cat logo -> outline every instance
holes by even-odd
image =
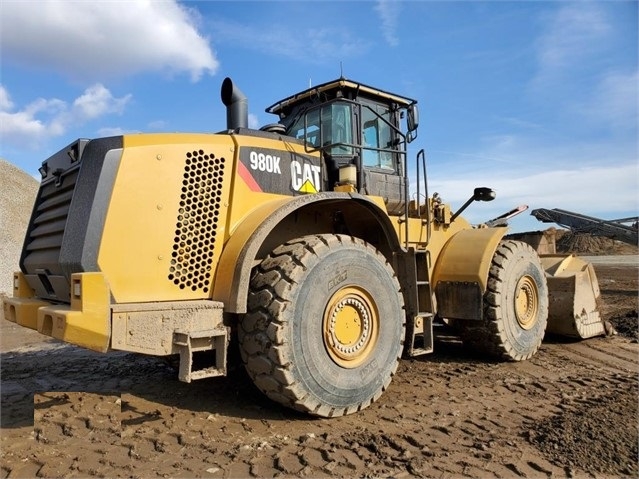
[[[292,160],[291,163],[291,185],[293,190],[303,193],[316,193],[321,190],[320,175],[320,166],[307,163],[302,164],[296,160]]]

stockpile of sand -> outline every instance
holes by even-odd
[[[10,296],[12,289],[12,278],[13,272],[19,270],[19,260],[26,231],[39,185],[37,180],[19,168],[0,158],[0,290],[0,294],[4,293]]]
[[[610,238],[599,236],[595,236],[589,233],[579,233],[566,230],[557,230],[556,239],[556,249],[558,253],[571,253],[597,255],[638,254],[639,250],[636,246],[630,245]]]

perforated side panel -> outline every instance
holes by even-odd
[[[211,268],[214,251],[215,238],[219,215],[222,182],[224,166],[224,158],[218,158],[213,154],[200,150],[186,153],[186,159],[173,248],[171,263],[168,278],[181,289],[189,288],[194,291],[200,290],[206,293],[210,290]]]

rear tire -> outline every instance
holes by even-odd
[[[249,375],[257,387],[271,399],[291,408],[322,417],[339,416],[359,411],[378,399],[391,382],[403,349],[405,330],[405,315],[402,294],[393,270],[384,257],[370,245],[359,239],[341,235],[318,235],[299,238],[277,248],[255,269],[251,280],[247,313],[242,320],[238,331],[241,355]]]
[[[490,269],[486,292],[484,296],[484,319],[480,322],[464,322],[462,337],[464,344],[479,352],[504,359],[516,361],[529,359],[536,353],[542,342],[547,324],[548,310],[548,288],[544,270],[536,251],[526,243],[509,240],[500,243],[493,257]]]

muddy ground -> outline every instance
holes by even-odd
[[[435,354],[403,361],[390,387],[380,400],[361,413],[336,419],[314,419],[283,408],[259,395],[240,368],[231,369],[229,377],[208,379],[189,384],[178,383],[175,371],[163,360],[122,353],[102,355],[61,344],[2,320],[1,325],[1,477],[398,477],[505,477],[597,477],[635,477],[639,476],[637,417],[639,346],[637,342],[638,270],[634,265],[596,266],[604,301],[604,317],[616,325],[619,335],[576,342],[547,338],[536,357],[520,363],[495,362],[467,353],[453,335],[439,337]]]

